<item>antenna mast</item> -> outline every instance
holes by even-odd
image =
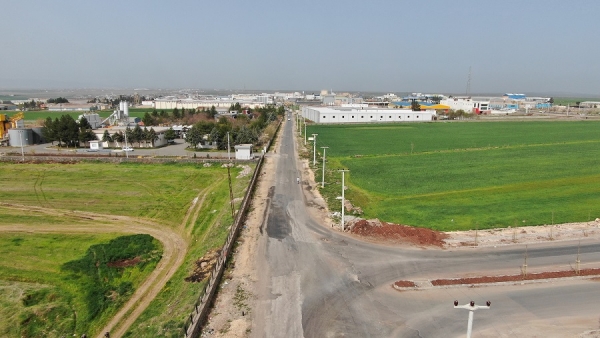
[[[470,65],[469,69],[467,85],[466,90],[466,95],[469,96],[470,96],[471,88],[471,67]]]

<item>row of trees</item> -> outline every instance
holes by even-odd
[[[171,113],[161,110],[160,112],[155,109],[151,112],[146,112],[142,119],[145,126],[154,126],[171,122],[194,119],[195,120],[207,119],[208,120],[213,120],[217,114],[217,109],[213,106],[209,109],[203,107],[201,110],[195,109],[189,109],[181,108],[183,109],[174,108]]]
[[[59,104],[64,103],[69,103],[69,102],[66,98],[62,97],[57,97],[59,98],[51,98],[47,100],[47,103]]]
[[[51,143],[58,142],[58,147],[78,147],[81,143],[85,143],[97,139],[96,135],[92,132],[92,128],[87,119],[83,118],[78,122],[74,120],[72,116],[68,115],[63,115],[59,118],[55,118],[53,121],[51,117],[47,118],[44,123],[43,135],[46,140]]]
[[[185,141],[189,144],[191,148],[198,149],[198,146],[204,144],[216,144],[218,150],[226,150],[228,145],[231,146],[238,144],[256,144],[259,140],[260,136],[265,128],[272,122],[276,120],[278,115],[283,115],[285,111],[284,107],[275,108],[273,105],[268,107],[255,109],[258,114],[257,118],[251,120],[247,115],[239,115],[235,118],[220,117],[217,122],[213,121],[201,121],[193,125],[191,129],[186,132]],[[229,133],[229,141],[227,136]]]
[[[105,131],[102,138],[102,142],[115,142],[123,144],[126,138],[128,143],[133,144],[137,143],[141,147],[143,141],[145,146],[149,143],[154,147],[154,141],[158,140],[158,135],[156,131],[152,128],[148,129],[145,127],[142,129],[138,124],[132,129],[127,127],[124,133],[121,131],[116,132],[111,136],[107,129]]]

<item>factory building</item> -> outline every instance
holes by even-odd
[[[302,109],[302,116],[316,123],[362,123],[385,122],[425,122],[432,121],[436,115],[435,110],[414,111],[406,109],[376,109],[360,107],[314,107],[304,106]]]

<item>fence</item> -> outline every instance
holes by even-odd
[[[248,208],[250,203],[251,197],[264,160],[264,155],[259,160],[241,205],[237,213],[233,224],[216,264],[211,272],[208,282],[200,296],[195,303],[193,311],[188,317],[184,325],[184,338],[194,338],[199,337],[202,326],[210,309],[210,305],[213,301],[217,288],[224,271],[226,263],[234,242],[238,235],[243,223]],[[281,125],[281,121],[277,127],[277,131],[267,145],[267,149],[269,149]]]

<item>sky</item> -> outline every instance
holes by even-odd
[[[132,88],[171,89],[180,88],[248,90],[319,90],[377,92],[466,93],[470,70],[470,93],[568,93],[600,96],[600,18],[600,1],[512,0],[499,1],[483,0],[373,0],[369,1],[343,0],[218,0],[162,1],[0,0],[1,21],[0,88],[40,89],[51,88]]]

